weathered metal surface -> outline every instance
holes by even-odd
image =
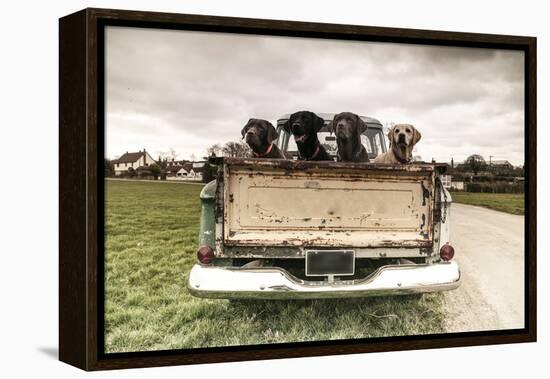
[[[377,172],[389,172],[430,173],[439,167],[445,167],[445,164],[431,163],[416,163],[403,165],[364,163],[339,162],[331,161],[306,161],[292,160],[270,159],[246,158],[225,157],[221,158],[215,158],[212,162],[219,165],[224,165],[232,167],[243,166],[253,171],[272,168],[295,171],[330,171],[339,172],[343,174],[352,171],[364,171],[363,176],[368,172],[372,173]]]
[[[312,298],[337,298],[434,292],[454,289],[460,285],[461,277],[458,265],[454,262],[425,265],[408,264],[383,266],[367,277],[355,280],[319,281],[305,281],[294,276],[284,269],[276,267],[238,268],[195,265],[189,274],[188,289],[192,295],[200,297],[215,298],[299,299]]]
[[[215,246],[215,194],[216,182],[212,181],[203,188],[200,195],[201,205],[201,214],[199,238],[199,246],[207,245],[212,247]]]
[[[224,246],[223,250],[217,253],[217,256],[221,258],[271,258],[276,259],[280,258],[289,259],[294,258],[299,259],[303,259],[305,255],[305,251],[310,249],[310,247],[284,246]],[[420,257],[428,257],[433,255],[434,251],[432,247],[418,248],[383,248],[353,248],[357,258],[397,258]],[[346,247],[350,249],[353,247]]]
[[[226,158],[219,171],[217,197],[217,251],[223,253],[224,247],[232,246],[309,247],[334,247],[341,246],[357,248],[374,247],[431,247],[433,243],[433,210],[434,164],[382,165],[330,162],[307,162],[284,160],[269,160]],[[223,221],[219,218],[223,213]]]

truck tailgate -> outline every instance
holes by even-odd
[[[386,165],[251,159],[224,159],[222,196],[218,206],[223,209],[223,244],[230,246],[259,246],[366,247],[427,247],[433,244],[433,191],[435,179],[434,164]]]

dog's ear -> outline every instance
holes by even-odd
[[[355,115],[356,121],[356,137],[361,146],[363,142],[361,137],[363,133],[367,128],[367,126],[365,122],[357,115]]]
[[[389,148],[391,148],[393,144],[394,128],[394,126],[390,128],[387,133],[387,137],[389,142]]]
[[[330,133],[332,134],[336,134],[336,129],[337,119],[338,119],[340,114],[335,114],[332,121],[329,123],[328,128]]]
[[[271,143],[279,137],[279,135],[274,126],[268,121],[266,121],[267,133],[267,138],[269,143]]]
[[[290,116],[287,121],[283,124],[282,125],[283,130],[289,134],[290,135],[292,134],[291,129],[291,122],[292,116]]]
[[[367,124],[362,120],[360,116],[356,115],[356,119],[358,132],[359,134],[363,134],[367,129]]]
[[[242,138],[243,140],[247,132],[251,127],[251,125],[250,125],[253,120],[253,118],[250,118],[247,123],[243,128],[241,132]]]
[[[413,145],[416,145],[419,141],[421,138],[421,133],[414,127],[412,127],[413,131]]]
[[[316,114],[312,112],[313,118],[313,123],[315,131],[318,132],[321,130],[324,125],[324,119],[323,119]]]

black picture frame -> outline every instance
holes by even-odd
[[[59,185],[59,360],[86,370],[97,370],[312,356],[497,344],[536,341],[536,54],[537,38],[531,37],[483,34],[285,21],[89,8],[61,18],[59,22],[59,168],[60,172]],[[103,164],[104,142],[104,27],[110,25],[153,28],[335,39],[503,49],[524,51],[525,57],[525,328],[512,330],[460,333],[315,342],[127,353],[104,353],[103,294]]]

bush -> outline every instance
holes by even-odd
[[[216,178],[216,176],[217,166],[211,164],[207,161],[204,166],[202,176],[202,182],[204,183],[208,183]]]
[[[467,192],[484,193],[524,193],[524,187],[523,183],[510,183],[504,182],[488,183],[475,182],[471,183],[467,183],[466,188]]]

